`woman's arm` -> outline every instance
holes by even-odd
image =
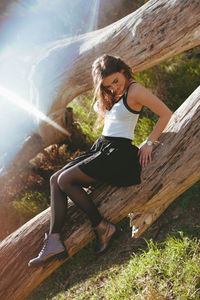
[[[131,87],[128,94],[127,102],[129,106],[133,109],[137,110],[143,106],[145,106],[149,108],[149,109],[160,117],[156,124],[156,125],[151,133],[148,138],[148,141],[150,141],[153,143],[157,140],[163,131],[169,121],[171,117],[172,113],[169,109],[159,98],[152,94],[149,90],[137,83],[137,84],[131,86]],[[140,163],[143,167],[147,167],[148,161],[151,162],[151,154],[153,147],[154,146],[148,146],[146,142],[140,149],[138,153],[140,157],[139,156]]]

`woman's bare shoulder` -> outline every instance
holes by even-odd
[[[162,100],[161,100],[155,95],[147,88],[138,83],[136,84],[132,84],[132,86],[130,88],[130,93],[128,94],[127,101],[130,107],[139,107],[146,106],[156,114],[160,116],[167,113],[167,115],[170,111],[166,105],[164,104]]]
[[[132,109],[137,110],[141,110],[142,106],[140,102],[138,100],[139,95],[142,93],[142,89],[143,87],[138,82],[134,81],[133,82],[130,86],[128,92],[127,99],[127,103]]]
[[[152,93],[149,89],[137,82],[136,81],[133,85],[132,83],[129,89],[128,96],[130,102],[139,103],[143,105],[145,105],[147,100],[153,98],[157,98],[156,96],[152,94]]]
[[[130,95],[128,96],[134,96],[139,94],[143,92],[145,92],[143,91],[147,89],[146,88],[136,81],[134,81],[136,80],[132,81],[132,83],[129,88],[128,94]]]

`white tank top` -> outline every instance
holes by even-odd
[[[141,111],[135,111],[130,108],[127,103],[127,97],[129,85],[125,94],[121,97],[119,101],[114,104],[110,111],[106,110],[105,114],[104,125],[102,135],[112,137],[120,137],[127,138],[133,140],[134,138],[134,132],[135,128],[140,112]],[[133,81],[131,84],[134,83]]]

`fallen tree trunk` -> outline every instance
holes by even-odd
[[[142,183],[136,186],[119,188],[103,185],[96,188],[90,195],[104,216],[115,223],[116,223],[131,212],[136,212],[136,218],[137,236],[140,236],[173,200],[200,179],[200,86],[184,103],[173,115],[165,131],[159,139],[160,143],[155,148],[153,152],[153,161],[142,173]],[[49,209],[47,209],[13,233],[0,243],[0,267],[1,271],[0,280],[1,284],[0,293],[0,299],[16,300],[23,299],[62,263],[57,261],[48,264],[42,267],[34,268],[28,268],[27,264],[29,259],[37,255],[43,243],[42,238],[49,225]],[[75,207],[71,205],[63,233],[65,243],[69,251],[70,255],[72,255],[88,243],[94,236],[90,225],[84,214]]]

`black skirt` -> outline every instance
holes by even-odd
[[[131,144],[131,140],[126,138],[108,137],[102,136],[96,140],[89,151],[81,155],[70,162],[62,169],[67,169],[75,165],[79,167],[82,172],[89,176],[106,183],[117,186],[127,186],[139,184],[141,182],[140,175],[141,171],[141,167],[139,163],[138,151],[137,147]]]

